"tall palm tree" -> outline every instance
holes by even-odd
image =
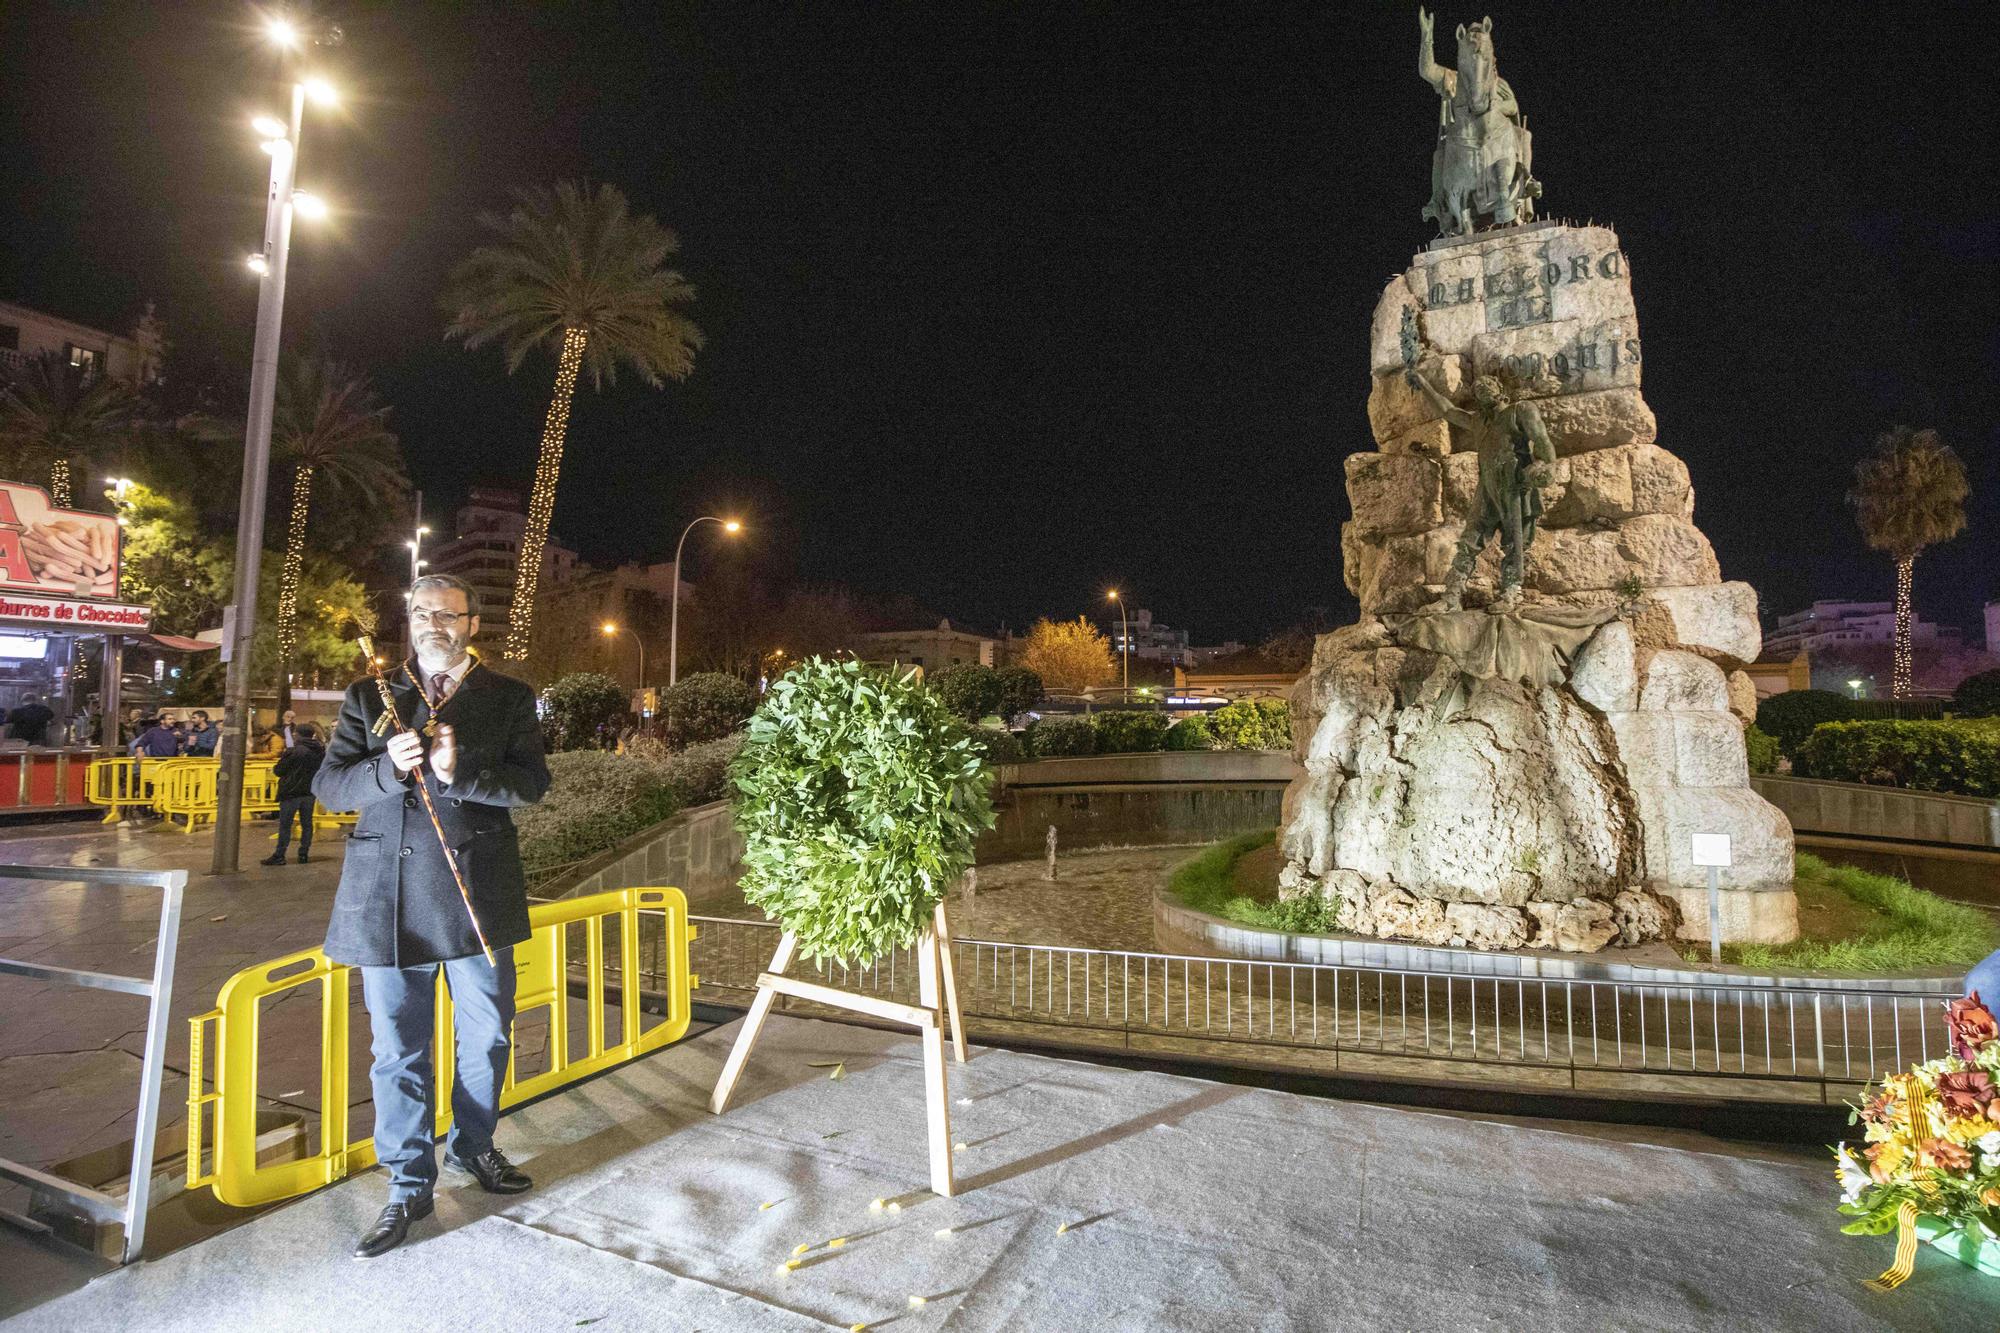
[[[1913,681],[1911,642],[1913,566],[1918,555],[1928,547],[1954,538],[1966,525],[1964,503],[1970,491],[1964,467],[1952,449],[1940,440],[1935,430],[1898,426],[1878,437],[1874,453],[1855,465],[1855,483],[1848,495],[1867,546],[1892,556],[1897,574],[1892,692],[1897,699],[1909,696]]]
[[[0,453],[10,474],[24,477],[46,471],[52,502],[66,509],[72,504],[72,463],[87,466],[105,459],[125,443],[132,428],[137,402],[128,384],[102,373],[87,373],[54,351],[31,358],[0,395]]]
[[[351,373],[325,356],[291,360],[277,383],[272,434],[274,461],[292,468],[292,497],[280,584],[277,624],[280,710],[289,704],[289,672],[297,641],[297,597],[309,514],[316,481],[324,498],[349,503],[370,511],[384,511],[404,500],[410,487],[396,436],[387,427],[389,408],[378,403],[364,375]]]
[[[580,371],[588,371],[593,389],[614,381],[620,365],[629,368],[651,387],[687,378],[704,335],[683,312],[695,291],[680,273],[663,265],[680,248],[676,236],[647,215],[633,215],[622,192],[608,185],[592,190],[566,182],[553,187],[517,190],[515,207],[505,216],[482,214],[479,221],[500,239],[473,251],[452,273],[442,302],[450,320],[445,337],[461,339],[469,350],[499,340],[511,375],[534,349],[549,348],[558,358],[554,393],[546,416],[510,613],[504,657],[520,661],[529,653],[536,587],[549,532],[572,395]]]

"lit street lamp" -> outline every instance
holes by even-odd
[[[1853,694],[1853,697],[1858,700],[1862,698],[1862,688],[1864,684],[1864,679],[1851,679],[1846,682]]]
[[[630,635],[638,649],[638,690],[643,692],[645,688],[644,682],[645,672],[645,650],[643,640],[632,630],[611,621],[605,621],[601,628],[603,634],[608,637],[613,637],[621,632]]]
[[[1114,588],[1108,591],[1108,600],[1118,604],[1121,620],[1121,641],[1123,661],[1123,690],[1128,703],[1130,695],[1129,664],[1130,660],[1130,648],[1129,627],[1126,620],[1126,608],[1118,590]]]
[[[677,683],[677,650],[678,594],[682,579],[682,551],[688,536],[701,523],[715,523],[720,525],[726,533],[735,534],[743,528],[739,521],[732,519],[727,520],[711,516],[702,516],[691,522],[684,530],[677,543],[674,563],[672,603],[670,619],[670,643],[669,688]]]
[[[293,81],[289,124],[262,114],[251,122],[271,160],[263,248],[249,258],[248,267],[260,280],[234,568],[233,607],[224,646],[228,659],[217,778],[218,805],[211,868],[214,873],[234,872],[238,865],[242,786],[248,734],[250,682],[266,501],[273,410],[290,237],[294,215],[316,218],[326,215],[325,201],[296,189],[297,163],[306,100],[328,106],[334,99],[333,89],[321,79],[300,77]],[[296,50],[302,41],[298,28],[280,17],[266,23],[266,36],[283,50]],[[328,29],[321,40],[329,46],[338,40],[338,30]]]

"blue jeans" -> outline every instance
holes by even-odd
[[[2000,1013],[2000,951],[1996,951],[1976,964],[1966,979],[1965,990],[1967,994],[1978,991],[1983,1005]]]
[[[313,822],[315,797],[309,796],[283,799],[279,802],[276,856],[282,859],[288,850],[294,816],[299,821],[299,853],[302,857],[309,854],[314,832]]]
[[[515,1005],[516,972],[511,948],[497,950],[495,967],[479,955],[407,968],[361,967],[364,997],[373,1032],[371,1077],[375,1112],[374,1142],[378,1161],[390,1172],[390,1202],[406,1201],[430,1193],[438,1176],[433,1137],[435,998],[437,973],[442,966],[453,1004],[456,1055],[451,1104],[454,1120],[447,1149],[462,1161],[491,1149],[500,1093],[509,1060]]]

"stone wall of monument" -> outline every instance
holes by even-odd
[[[1658,425],[1640,390],[1644,360],[1627,259],[1611,229],[1542,223],[1439,244],[1386,286],[1371,323],[1368,413],[1376,448],[1345,460],[1353,517],[1341,530],[1342,573],[1363,607],[1361,623],[1324,637],[1293,702],[1303,777],[1287,795],[1286,891],[1338,895],[1346,928],[1421,941],[1589,949],[1678,929],[1685,938],[1706,937],[1705,873],[1690,864],[1690,833],[1730,833],[1736,862],[1726,876],[1725,937],[1782,940],[1796,933],[1790,825],[1750,789],[1742,734],[1757,701],[1745,667],[1761,645],[1754,589],[1722,580],[1715,552],[1696,524],[1688,467],[1658,440]],[[1477,454],[1404,377],[1406,318],[1414,316],[1418,371],[1460,406],[1469,403],[1475,377],[1496,374],[1536,404],[1560,461],[1525,565],[1525,608],[1597,608],[1610,618],[1576,650],[1561,684],[1537,688],[1491,679],[1453,705],[1457,664],[1416,648],[1398,626],[1435,607],[1464,521],[1476,502]],[[1468,609],[1491,601],[1500,565],[1497,540],[1481,556],[1465,598]]]

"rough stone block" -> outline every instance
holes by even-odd
[[[1635,446],[1631,454],[1630,471],[1634,513],[1643,514],[1654,513],[1688,517],[1691,507],[1691,488],[1688,470],[1684,462],[1668,450],[1655,444]]]
[[[1388,440],[1378,440],[1377,445],[1382,453],[1394,455],[1405,454],[1439,458],[1452,453],[1455,445],[1453,428],[1441,418],[1418,426]]]
[[[1755,722],[1759,700],[1759,696],[1755,682],[1745,670],[1735,670],[1727,673],[1726,680],[1731,710],[1740,725],[1747,727]]]
[[[1535,403],[1558,455],[1571,455],[1596,449],[1649,444],[1657,437],[1657,422],[1637,389],[1622,388],[1536,399]]]
[[[1645,589],[1719,583],[1720,566],[1706,537],[1688,519],[1654,514],[1637,516],[1618,527],[1618,554]]]
[[[1616,894],[1612,906],[1613,919],[1618,929],[1618,944],[1628,947],[1661,937],[1671,938],[1676,932],[1679,912],[1672,901],[1644,890],[1628,889]]]
[[[1413,294],[1408,274],[1391,278],[1385,285],[1371,319],[1369,368],[1372,374],[1401,370],[1403,363],[1401,343],[1402,313],[1406,307],[1422,308],[1419,299]]]
[[[1796,894],[1791,891],[1754,891],[1724,887],[1718,892],[1721,942],[1741,944],[1785,944],[1798,937],[1798,912]],[[1662,886],[1654,891],[1675,905],[1679,916],[1677,939],[1706,943],[1709,938],[1708,895],[1704,886]]]
[[[1372,434],[1377,441],[1392,439],[1438,419],[1441,415],[1426,396],[1407,382],[1400,367],[1396,370],[1374,375],[1367,408]],[[1427,355],[1418,362],[1417,369],[1431,385],[1456,403],[1466,394],[1469,382],[1465,372],[1466,364],[1462,357]]]
[[[1791,825],[1779,810],[1745,787],[1712,787],[1706,788],[1635,786],[1634,791],[1644,832],[1646,886],[1658,891],[1681,888],[1706,888],[1706,869],[1692,864],[1691,835],[1698,833],[1728,833],[1732,842],[1732,866],[1720,872],[1723,887],[1740,890],[1781,891],[1791,897],[1794,873],[1794,849]]]
[[[1747,787],[1748,771],[1742,724],[1726,712],[1673,712],[1641,715],[1667,719],[1672,729],[1675,784],[1685,787]]]
[[[1460,526],[1472,511],[1476,503],[1478,484],[1478,461],[1475,453],[1457,453],[1439,460],[1442,483],[1441,507],[1444,523]]]
[[[1639,696],[1639,708],[1649,711],[1706,711],[1721,714],[1728,710],[1727,689],[1723,671],[1713,663],[1695,654],[1679,650],[1656,652],[1647,664]]]
[[[1570,686],[1583,701],[1601,712],[1631,710],[1637,706],[1639,683],[1637,651],[1631,627],[1621,621],[1609,621],[1598,630],[1572,660]]]
[[[1622,556],[1620,536],[1616,531],[1580,529],[1539,529],[1528,553],[1524,578],[1529,590],[1555,595],[1615,587],[1629,573],[1628,561]]]
[[[1664,608],[1672,624],[1672,634],[1678,643],[1735,669],[1757,660],[1762,640],[1755,590],[1745,582],[1728,582],[1695,586],[1648,587],[1647,600]]]
[[[1349,592],[1359,596],[1364,577],[1364,552],[1369,544],[1359,531],[1353,519],[1341,523],[1340,534],[1340,549],[1342,564],[1343,582]]]
[[[1346,484],[1357,531],[1365,536],[1398,535],[1427,531],[1442,522],[1439,464],[1431,459],[1370,453],[1355,453],[1345,459]]]
[[[1484,950],[1502,950],[1522,947],[1527,943],[1530,922],[1523,913],[1516,908],[1454,903],[1445,908],[1445,922],[1450,944]]]
[[[1615,235],[1606,227],[1565,227],[1528,233],[1499,231],[1477,242],[1419,255],[1405,280],[1423,307],[1421,323],[1424,339],[1446,353],[1464,352],[1478,336],[1506,328],[1567,321],[1590,323],[1634,319],[1629,274]]]
[[[1634,514],[1630,448],[1597,450],[1560,459],[1556,468],[1556,485],[1544,493],[1545,511],[1542,522],[1546,527],[1557,528],[1618,522]]]
[[[1637,389],[1640,384],[1640,362],[1634,354],[1637,347],[1636,322],[1629,318],[1606,321],[1558,320],[1504,329],[1475,337],[1472,346],[1472,372],[1475,376],[1492,374],[1531,392],[1539,385],[1571,394],[1622,388]]]
[[[1616,738],[1619,760],[1628,782],[1637,786],[1680,786],[1677,774],[1675,729],[1672,715],[1660,712],[1630,711],[1607,713],[1606,720]]]

